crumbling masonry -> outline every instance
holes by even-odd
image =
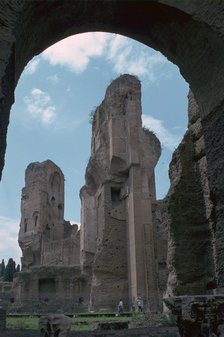
[[[25,187],[22,192],[21,211],[22,215],[19,236],[19,243],[22,250],[22,271],[14,281],[15,301],[14,308],[33,310],[56,309],[58,305],[65,311],[115,309],[118,299],[122,298],[128,311],[135,304],[138,296],[142,297],[146,310],[156,311],[161,309],[161,299],[165,289],[166,277],[160,277],[159,265],[166,266],[166,254],[160,252],[166,249],[166,239],[156,236],[155,217],[156,201],[154,169],[161,152],[160,143],[153,133],[142,127],[141,116],[141,83],[135,76],[123,75],[111,83],[106,92],[105,98],[93,115],[91,155],[86,171],[86,185],[80,190],[81,204],[81,230],[64,220],[64,177],[60,169],[49,160],[42,163],[31,163],[26,170]],[[164,249],[158,249],[162,244]]]
[[[141,296],[147,308],[151,310],[158,310],[158,303],[157,270],[155,256],[155,248],[153,214],[155,210],[156,201],[154,169],[161,152],[160,143],[154,134],[148,130],[142,128],[141,113],[141,88],[139,80],[133,76],[123,75],[111,83],[106,92],[105,98],[101,105],[96,109],[93,119],[91,155],[86,172],[86,184],[81,190],[82,213],[81,224],[81,264],[83,272],[90,269],[92,273],[91,292],[91,306],[99,308],[106,304],[114,308],[119,297],[124,299],[124,303],[135,304],[137,297]]]
[[[74,34],[91,31],[113,32],[131,37],[159,51],[178,67],[183,77],[189,84],[192,91],[189,98],[190,107],[195,109],[196,114],[189,114],[189,128],[183,140],[175,153],[170,167],[171,187],[168,198],[157,208],[156,217],[159,230],[155,236],[159,236],[165,222],[168,227],[168,269],[169,277],[167,291],[170,295],[195,295],[199,291],[205,294],[211,292],[215,287],[217,292],[224,292],[224,214],[223,210],[224,200],[224,138],[223,134],[224,124],[224,97],[223,93],[224,81],[224,30],[223,9],[224,5],[222,1],[155,0],[145,1],[89,1],[31,1],[22,0],[18,1],[4,0],[0,2],[0,142],[0,178],[4,165],[7,130],[9,124],[10,110],[14,100],[14,92],[18,81],[27,63],[35,56],[54,43]],[[158,273],[165,276],[163,263],[159,263]]]
[[[55,310],[62,308],[67,311],[75,311],[79,310],[80,303],[79,298],[86,296],[85,280],[81,279],[80,272],[79,254],[80,240],[78,225],[72,225],[67,221],[64,220],[64,177],[60,169],[52,161],[48,160],[42,163],[32,163],[26,168],[25,183],[25,187],[22,191],[21,210],[22,215],[21,219],[19,235],[19,243],[22,250],[22,270],[15,279],[13,287],[15,303],[13,306],[15,310],[20,311],[33,312]]]

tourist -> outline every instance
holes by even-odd
[[[121,315],[123,312],[123,302],[121,298],[118,305],[118,315]]]
[[[141,297],[138,297],[137,300],[137,304],[138,312],[143,312],[143,301]]]

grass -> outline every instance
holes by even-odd
[[[94,315],[89,314],[89,315],[84,314],[78,315],[77,316],[73,318],[71,330],[76,331],[86,331],[91,330],[91,324],[95,322],[108,321],[126,320],[129,318],[128,317],[124,315],[122,316],[118,316],[118,317],[111,313],[111,315],[101,315],[103,314],[98,315],[92,314]]]
[[[11,316],[7,316],[6,323],[6,325],[7,329],[11,329],[26,330],[38,330],[38,327],[39,317],[35,316],[21,316],[15,317]]]
[[[106,315],[100,314],[94,314],[93,315],[89,314],[78,314],[72,318],[72,322],[71,331],[86,331],[91,330],[91,326],[94,322],[122,320],[131,320],[137,324],[135,325],[141,327],[145,326],[156,327],[161,326],[174,325],[174,321],[172,319],[161,313],[159,314],[150,314],[134,313],[126,315],[119,316],[115,316],[112,312],[111,315],[107,314]],[[38,316],[7,316],[7,322],[6,320],[7,329],[28,330],[38,330],[38,326],[39,318]]]

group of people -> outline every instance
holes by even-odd
[[[139,312],[143,312],[143,299],[140,297],[138,297],[136,301],[136,306],[134,303],[132,306],[133,313],[135,310],[137,306],[138,313]],[[117,311],[117,315],[121,315],[124,311],[124,306],[123,301],[124,300],[120,299],[118,304]]]

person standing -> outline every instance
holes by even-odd
[[[118,305],[118,315],[121,315],[123,312],[123,303],[122,299],[120,299]]]
[[[138,312],[143,312],[143,299],[140,297],[138,297],[137,300],[137,304]]]

